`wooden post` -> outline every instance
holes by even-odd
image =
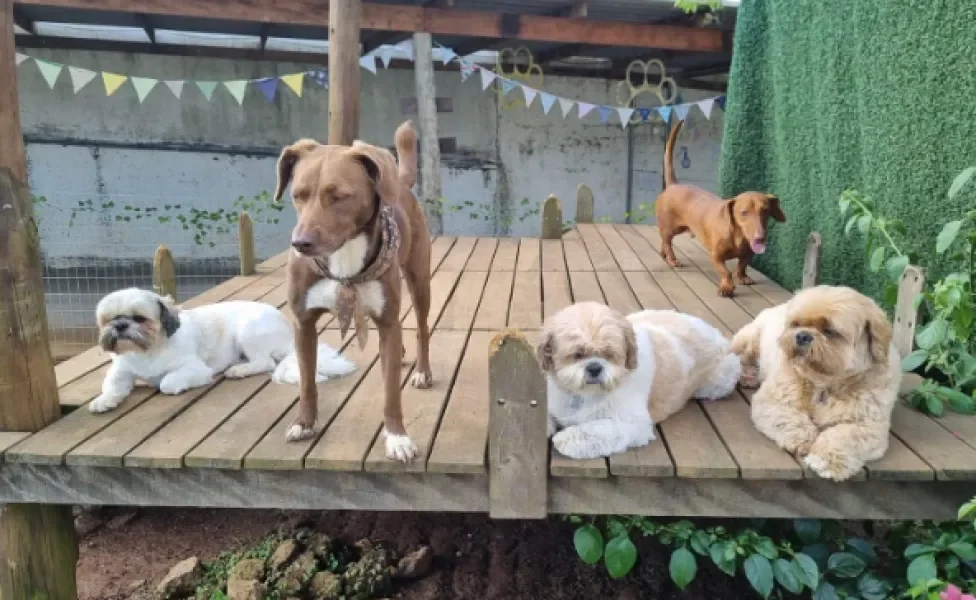
[[[924,271],[920,267],[913,265],[907,265],[900,279],[893,328],[893,341],[900,355],[904,357],[913,352],[915,332],[917,323],[918,311],[915,304],[916,299],[922,291],[925,281]]]
[[[807,245],[804,262],[801,287],[806,288],[813,287],[817,285],[821,264],[822,236],[817,232],[811,232],[808,237]]]
[[[153,265],[153,281],[154,291],[161,296],[171,296],[175,302],[176,296],[176,284],[175,263],[171,252],[164,244],[160,244],[154,256]]]
[[[329,50],[328,55],[329,77],[329,122],[328,140],[330,144],[351,145],[358,135],[360,111],[360,32],[362,9],[360,0],[330,0],[329,5]]]
[[[255,274],[255,256],[253,227],[252,222],[247,212],[243,211],[240,216],[239,221],[239,244],[240,274],[246,276]]]
[[[551,195],[545,200],[542,210],[541,231],[540,237],[543,239],[561,239],[562,235],[562,210],[560,201],[555,196]]]
[[[0,0],[0,104],[0,283],[0,431],[35,432],[57,420],[60,414],[57,384],[49,342],[38,231],[28,186],[26,160],[19,114],[14,32],[13,0]],[[0,598],[12,600],[42,598],[49,600],[74,600],[77,596],[75,570],[79,552],[70,506],[10,504],[0,509]]]
[[[548,448],[549,443],[546,436],[547,414],[546,382],[531,347],[519,330],[505,330],[491,340],[489,366],[490,399],[489,470],[490,517],[494,518],[541,519],[547,516]]]
[[[577,189],[576,223],[593,223],[594,217],[594,199],[592,191],[587,185],[580,183]]]
[[[414,43],[414,58],[415,86],[418,110],[418,123],[420,138],[420,195],[431,234],[440,236],[443,232],[443,208],[440,201],[442,194],[442,186],[440,168],[441,161],[437,125],[436,92],[432,51],[432,41],[430,33],[415,33],[413,37]]]

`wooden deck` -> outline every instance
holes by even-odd
[[[321,384],[318,435],[304,443],[286,443],[284,433],[296,410],[298,387],[270,384],[266,376],[219,381],[209,388],[169,397],[141,387],[118,409],[102,416],[76,409],[38,434],[0,433],[0,502],[457,511],[488,512],[489,341],[500,328],[521,328],[532,343],[545,317],[574,301],[597,300],[625,312],[648,308],[676,308],[703,318],[730,335],[764,308],[787,300],[792,294],[754,271],[755,286],[738,288],[736,299],[719,298],[707,255],[685,235],[675,242],[686,266],[673,271],[658,256],[659,236],[652,226],[582,225],[559,240],[438,237],[433,243],[432,316],[433,389],[404,388],[403,403],[407,429],[421,450],[421,459],[407,466],[386,460],[380,435],[383,400],[375,334],[364,349],[341,339],[333,322],[321,321],[321,340],[343,350],[359,366],[355,374]],[[819,479],[757,432],[750,422],[748,394],[738,393],[719,402],[694,402],[659,427],[657,440],[647,447],[603,460],[573,461],[554,454],[549,461],[548,512],[781,517],[952,518],[958,505],[972,496],[976,477],[976,419],[952,414],[936,421],[901,405],[896,409],[888,455],[864,469],[856,481],[839,485]],[[257,275],[232,279],[185,303],[190,306],[232,299],[255,300],[282,307],[286,302],[284,253],[260,265]],[[68,410],[84,405],[98,394],[109,357],[94,348],[56,367],[62,405]],[[402,310],[405,329],[417,327],[408,305]],[[409,354],[414,336],[404,335]]]

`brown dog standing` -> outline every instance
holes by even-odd
[[[374,320],[379,336],[379,351],[385,384],[384,428],[387,457],[408,463],[418,452],[404,428],[401,405],[402,330],[400,321],[402,273],[411,295],[417,323],[417,362],[410,384],[423,389],[433,384],[429,361],[430,239],[424,215],[411,189],[417,179],[417,137],[408,120],[398,128],[394,137],[400,164],[388,150],[357,141],[351,146],[324,145],[305,138],[284,149],[279,158],[275,201],[279,200],[290,181],[298,222],[293,231],[288,266],[289,306],[295,318],[296,348],[300,374],[299,414],[286,433],[289,442],[310,438],[317,418],[317,393],[315,374],[317,343],[316,322],[325,311],[335,313],[343,336],[351,325],[362,347],[368,334],[367,315]]]
[[[672,241],[675,236],[690,230],[701,242],[709,253],[714,270],[721,276],[719,295],[732,297],[735,285],[725,262],[734,258],[738,259],[736,278],[740,284],[749,285],[753,283],[745,271],[754,254],[761,254],[765,251],[767,223],[770,217],[783,223],[787,220],[775,195],[751,191],[745,192],[731,199],[725,199],[698,187],[677,183],[673,166],[673,147],[683,122],[679,121],[671,132],[665,149],[665,188],[658,197],[656,204],[657,225],[662,239],[661,256],[673,267],[681,267],[673,252]]]

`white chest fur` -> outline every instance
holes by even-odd
[[[368,238],[364,235],[360,235],[345,244],[329,257],[329,271],[336,277],[349,277],[362,271],[368,249]],[[321,280],[308,289],[306,294],[305,305],[307,309],[323,309],[333,311],[336,306],[339,289],[339,283],[332,280]],[[380,315],[385,307],[385,298],[381,284],[375,280],[355,286],[359,294],[364,306],[371,315]]]

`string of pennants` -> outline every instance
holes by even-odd
[[[19,65],[31,59],[48,85],[52,90],[62,72],[67,70],[75,95],[99,77],[107,96],[111,96],[127,82],[132,84],[139,102],[143,102],[154,89],[161,84],[168,88],[179,100],[188,84],[196,87],[209,102],[218,88],[223,88],[242,106],[248,84],[256,87],[269,102],[273,102],[282,84],[301,98],[305,79],[322,88],[328,88],[328,70],[322,69],[252,79],[218,80],[162,80],[80,68],[17,53],[15,64]],[[466,81],[478,72],[482,90],[486,91],[496,83],[504,96],[519,88],[527,108],[532,106],[537,98],[544,113],[548,115],[557,102],[563,118],[568,118],[574,111],[580,120],[595,112],[603,124],[607,124],[615,113],[622,127],[626,128],[632,121],[635,111],[644,123],[656,115],[668,124],[672,114],[684,121],[693,107],[697,106],[706,119],[710,119],[715,104],[725,111],[726,96],[722,95],[687,103],[654,107],[632,107],[595,104],[554,95],[498,74],[458,55],[451,49],[438,44],[443,65],[447,65],[456,59],[459,63],[461,80]],[[393,46],[385,45],[362,56],[359,61],[360,66],[376,75],[378,60],[386,69],[395,55],[414,61],[413,40],[406,40]]]

